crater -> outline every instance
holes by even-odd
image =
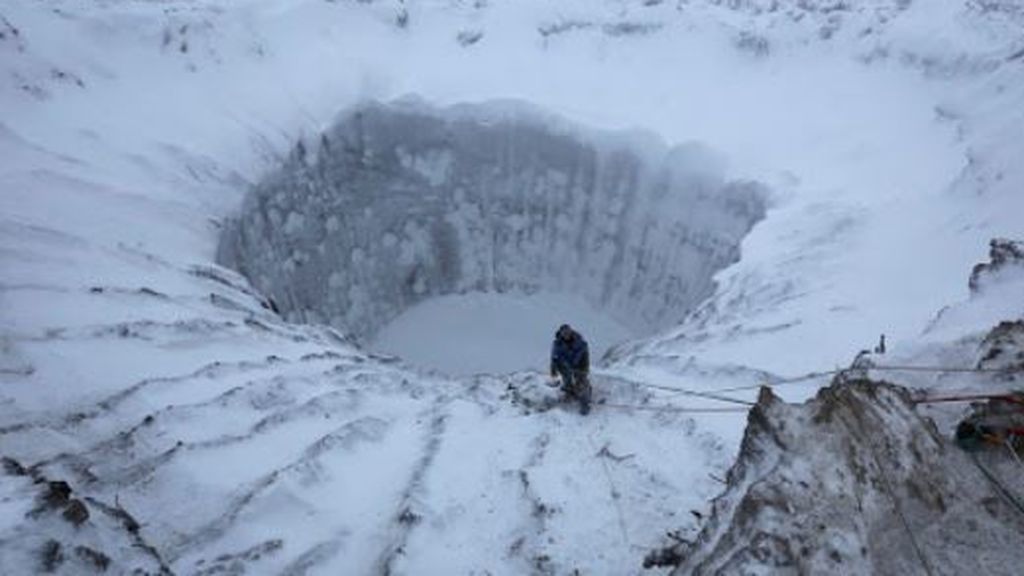
[[[218,261],[239,271],[272,300],[289,321],[330,324],[368,345],[401,316],[419,310],[413,332],[436,348],[457,351],[486,337],[478,331],[463,331],[436,321],[461,309],[471,324],[492,328],[494,336],[513,334],[532,314],[513,312],[524,302],[543,310],[569,297],[580,305],[566,305],[566,316],[591,315],[583,324],[621,327],[596,331],[636,337],[655,333],[675,324],[714,290],[713,274],[738,260],[740,241],[765,214],[766,188],[757,182],[725,179],[715,155],[696,143],[670,147],[648,132],[591,130],[522,103],[499,102],[438,108],[409,99],[390,103],[368,103],[345,112],[320,136],[299,142],[281,167],[251,188],[238,216],[224,228],[218,251]],[[514,298],[509,314],[473,313],[467,299]],[[556,326],[574,319],[559,315],[536,339],[544,351]],[[522,350],[501,340],[497,355],[514,356]],[[504,362],[493,370],[474,365],[472,371],[499,371],[514,367]],[[543,358],[530,357],[521,367],[542,366]],[[457,372],[457,365],[427,366]],[[433,300],[434,316],[421,312]]]

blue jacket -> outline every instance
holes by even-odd
[[[574,331],[570,339],[564,340],[556,336],[552,346],[551,359],[551,372],[555,373],[562,369],[569,369],[579,371],[589,371],[589,351],[587,342],[580,334]]]

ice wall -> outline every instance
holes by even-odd
[[[372,334],[406,307],[433,296],[471,291],[532,292],[541,290],[579,294],[620,321],[641,330],[656,330],[673,324],[713,290],[712,274],[739,258],[739,241],[764,214],[764,192],[758,183],[724,180],[700,146],[668,148],[649,135],[585,130],[522,105],[506,102],[436,109],[414,100],[388,104],[367,104],[346,113],[320,137],[299,143],[284,165],[249,192],[238,219],[225,227],[218,259],[243,273],[292,320],[328,323],[362,338]]]

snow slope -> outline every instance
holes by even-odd
[[[721,407],[716,401],[651,389],[630,382],[714,390],[840,365],[886,331],[902,356],[938,358],[991,327],[991,317],[968,312],[930,342],[918,338],[940,307],[967,299],[966,271],[983,257],[991,236],[1022,237],[1024,86],[1020,2],[624,2],[323,2],[315,0],[123,2],[9,0],[0,11],[0,454],[11,459],[0,479],[0,572],[34,573],[48,556],[63,573],[80,573],[100,553],[119,567],[198,573],[246,569],[258,573],[466,572],[631,573],[668,530],[697,531],[690,509],[703,510],[720,486],[707,473],[721,474],[739,445],[743,415],[626,409],[610,405]],[[221,223],[237,211],[247,187],[277,168],[300,138],[315,138],[341,110],[368,99],[387,101],[411,93],[439,105],[504,98],[525,100],[585,125],[652,130],[673,145],[693,140],[716,152],[703,160],[731,178],[756,178],[777,190],[767,217],[743,242],[741,262],[718,275],[717,292],[680,327],[624,348],[595,379],[606,406],[587,419],[548,404],[553,394],[534,373],[447,380],[356,349],[344,333],[280,321],[242,277],[212,264]],[[37,505],[33,476],[67,483],[90,516],[76,532],[54,507],[8,520]],[[920,377],[920,387],[949,384]]]

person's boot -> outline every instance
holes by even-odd
[[[591,401],[592,391],[589,380],[584,375],[579,382],[580,386],[579,395],[581,406],[580,413],[585,416],[585,415],[589,414]]]
[[[584,390],[580,395],[579,399],[580,401],[580,414],[584,416],[588,415],[590,411],[590,395],[588,390]]]

